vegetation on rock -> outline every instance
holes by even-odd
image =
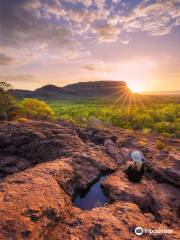
[[[165,147],[164,143],[160,140],[157,140],[156,142],[156,146],[158,150],[163,150]]]
[[[54,111],[44,102],[36,99],[26,98],[21,103],[23,113],[27,118],[34,119],[49,120],[53,120],[55,116]]]
[[[0,120],[11,120],[15,118],[19,114],[19,110],[18,105],[16,101],[13,96],[9,93],[10,88],[11,90],[11,85],[4,82],[0,82]]]
[[[56,114],[58,119],[59,118],[72,121],[77,124],[84,125],[88,124],[88,119],[92,116],[97,118],[114,126],[127,129],[141,130],[145,133],[154,132],[162,134],[167,137],[174,136],[180,136],[180,103],[148,103],[144,106],[140,105],[135,106],[131,105],[129,109],[127,104],[122,106],[121,102],[113,106],[112,101],[90,100],[83,101],[50,101],[49,104]]]

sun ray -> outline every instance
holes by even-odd
[[[112,108],[117,104],[119,103],[121,99],[127,95],[128,91],[124,91],[121,95],[122,96],[119,96],[113,104],[111,108]]]
[[[124,93],[115,100],[110,108],[113,109],[116,105],[117,104],[119,103],[122,97],[122,95],[126,94]]]
[[[132,98],[134,105],[135,109],[137,109],[137,105],[135,95],[136,94],[132,93]]]
[[[131,102],[132,94],[129,94],[128,108],[127,117],[127,123],[129,120],[129,115],[131,107]]]
[[[124,105],[129,94],[128,92],[127,92],[120,106],[120,108]]]
[[[117,90],[119,91],[116,91],[113,93],[107,96],[102,98],[102,100],[108,99],[109,98],[113,96],[121,93],[123,91]]]
[[[144,112],[145,110],[145,106],[142,100],[139,95],[140,94],[136,94],[137,99],[142,107],[143,109]]]
[[[127,98],[128,94],[128,92],[124,92],[124,93],[121,98],[122,100],[120,107],[121,106],[125,103],[125,102]]]

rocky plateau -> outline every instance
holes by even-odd
[[[166,240],[180,240],[180,226],[179,222],[180,212],[180,155],[179,151],[180,139],[164,138],[154,134],[144,134],[137,131],[125,130],[107,126],[96,126],[92,124],[84,129],[63,121],[55,123],[40,121],[30,121],[25,123],[15,122],[0,122],[0,240],[90,240],[135,240],[139,239]],[[110,201],[100,207],[96,207],[90,210],[82,210],[73,205],[73,199],[79,192],[88,189],[104,173],[108,173],[101,183],[103,189]],[[129,152],[134,149],[141,150],[145,157],[146,171],[141,182],[137,184],[129,182],[125,173],[126,163],[128,159]],[[136,235],[134,231],[137,226],[148,229],[171,229],[170,233],[163,233]],[[156,140],[162,141],[166,147],[162,150],[157,150]]]

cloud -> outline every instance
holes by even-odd
[[[86,7],[89,7],[93,5],[93,0],[82,0],[84,1],[80,0],[67,0],[65,1],[73,4],[80,4],[80,3]]]
[[[1,33],[0,44],[2,46],[17,47],[21,47],[39,45],[45,44],[49,47],[61,47],[64,45],[66,45],[72,41],[72,35],[71,30],[67,27],[58,23],[57,21],[50,21],[49,16],[42,13],[43,7],[42,3],[38,0],[20,0],[22,1],[13,0],[15,1],[7,0],[5,1],[1,1],[0,6],[1,10],[0,21],[0,29]]]
[[[156,36],[165,35],[170,33],[174,26],[176,26],[180,18],[180,9],[179,0],[170,0],[172,1],[167,0],[161,1],[163,0],[157,0],[152,3],[152,1],[148,0],[144,1],[143,1],[133,9],[131,13],[127,16],[120,19],[123,29],[128,32],[141,31],[147,32],[149,35]]]
[[[141,32],[145,32],[150,35],[155,36],[169,34],[174,27],[180,25],[180,17],[179,0],[143,0],[134,7],[128,8],[128,2],[124,6],[123,1],[113,0],[114,1],[96,0],[48,0],[8,0],[4,1],[0,1],[0,7],[1,11],[0,20],[0,46],[12,48],[26,48],[37,49],[41,46],[47,46],[42,51],[49,49],[50,53],[53,49],[60,50],[80,43],[92,39],[101,44],[114,42],[120,40],[121,43],[127,44],[131,40],[124,38],[128,33]]]
[[[98,39],[99,43],[106,42],[113,42],[117,40],[118,38],[119,32],[120,34],[120,29],[116,26],[106,23],[105,24],[95,27],[95,31],[98,35]]]
[[[41,7],[41,1],[39,0],[29,0],[31,1],[26,1],[22,2],[22,7],[26,9],[33,9],[31,8],[36,9]]]
[[[0,65],[11,65],[16,63],[16,62],[15,58],[8,56],[2,53],[0,53]]]
[[[129,40],[123,40],[124,36],[128,33],[138,32],[146,32],[150,35],[155,36],[166,35],[170,33],[173,28],[179,24],[180,20],[180,10],[178,4],[179,0],[163,0],[156,0],[152,2],[151,0],[143,0],[133,8],[128,11],[127,12],[128,2],[125,5],[123,1],[112,1],[112,4],[107,6],[107,2],[104,0],[91,2],[89,0],[89,5],[84,4],[86,1],[77,0],[73,1],[69,0],[67,1],[75,4],[80,3],[87,7],[81,8],[64,8],[73,24],[74,29],[76,34],[82,34],[86,37],[85,33],[90,34],[92,36],[87,38],[92,38],[96,39],[100,43],[107,43],[116,41],[120,38],[120,42],[124,44],[128,44]],[[121,11],[117,11],[116,6],[121,4]],[[97,8],[91,9],[90,10],[89,6],[93,6]],[[95,24],[98,22],[102,23],[99,25]]]
[[[86,65],[82,67],[82,69],[90,71],[96,71],[97,70],[97,66],[93,64],[89,65]]]
[[[29,74],[23,74],[21,75],[0,75],[0,81],[11,82],[9,83],[20,82],[39,82],[38,78],[37,77],[37,76]]]
[[[100,62],[98,63],[94,63],[90,64],[92,63],[85,65],[84,64],[81,68],[86,71],[97,72],[111,72],[112,68],[113,67],[109,65],[104,63],[105,62]]]

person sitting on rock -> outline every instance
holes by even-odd
[[[140,182],[143,176],[144,172],[144,164],[143,160],[144,160],[143,154],[139,151],[137,150],[135,150],[131,152],[130,157],[130,162],[129,160],[127,164],[128,168],[126,169],[126,173],[128,177],[128,179],[132,182],[136,183]]]

